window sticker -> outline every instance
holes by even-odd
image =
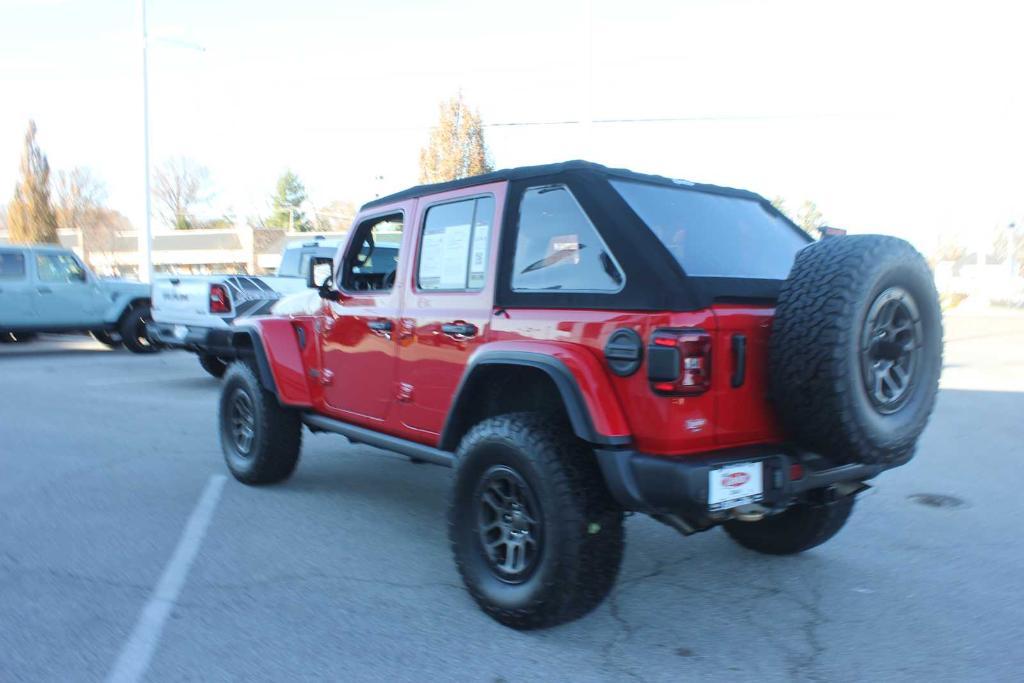
[[[441,289],[460,289],[466,287],[466,262],[469,246],[471,225],[467,224],[446,226],[443,235],[442,262],[440,280]]]
[[[575,265],[579,263],[580,258],[579,253],[580,247],[578,235],[574,234],[567,235],[552,236],[548,251],[548,255],[552,262],[563,262],[568,261]]]
[[[485,224],[477,224],[473,238],[470,257],[469,280],[468,286],[471,288],[480,288],[484,285],[485,279],[485,271],[487,259],[487,251],[489,232],[489,225]]]
[[[419,278],[420,286],[425,289],[438,289],[441,285],[442,261],[441,257],[443,248],[444,238],[444,232],[436,232],[424,235],[419,268]]]

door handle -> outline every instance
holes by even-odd
[[[473,324],[462,322],[450,322],[441,325],[441,330],[444,334],[456,337],[471,337],[477,335],[478,328]]]
[[[379,332],[390,332],[393,328],[393,323],[389,320],[372,320],[367,322],[367,326],[372,330]]]
[[[39,286],[36,291],[42,294],[48,294],[52,293],[52,289],[50,287],[44,286]]]

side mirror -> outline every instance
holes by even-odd
[[[307,276],[307,287],[318,289],[319,297],[336,302],[340,297],[333,287],[333,259],[328,257],[313,257],[310,261]]]
[[[309,269],[307,273],[307,287],[312,288],[321,288],[332,279],[333,265],[333,259],[325,257],[312,257],[309,263]]]

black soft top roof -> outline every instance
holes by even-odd
[[[750,191],[708,184],[698,183],[656,175],[638,173],[627,169],[610,168],[603,165],[582,160],[572,160],[559,163],[512,168],[499,170],[489,173],[441,183],[419,185],[366,203],[364,209],[404,200],[462,188],[502,181],[513,181],[579,172],[657,184],[743,198],[768,203],[764,197]]]

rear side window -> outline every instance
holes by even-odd
[[[491,226],[494,209],[494,198],[489,196],[432,206],[427,211],[421,241],[417,280],[419,288],[423,290],[448,291],[480,290],[485,284]]]
[[[713,194],[694,190],[611,179],[612,185],[673,255],[688,275],[696,276],[765,279],[786,279],[798,250],[808,243],[808,239],[790,224],[755,200]]]
[[[0,280],[17,280],[24,279],[26,274],[25,259],[24,254],[20,252],[4,251],[0,251]]]
[[[520,207],[511,287],[515,291],[616,292],[622,289],[625,279],[621,269],[594,226],[567,187],[558,185],[529,188],[524,192]]]

